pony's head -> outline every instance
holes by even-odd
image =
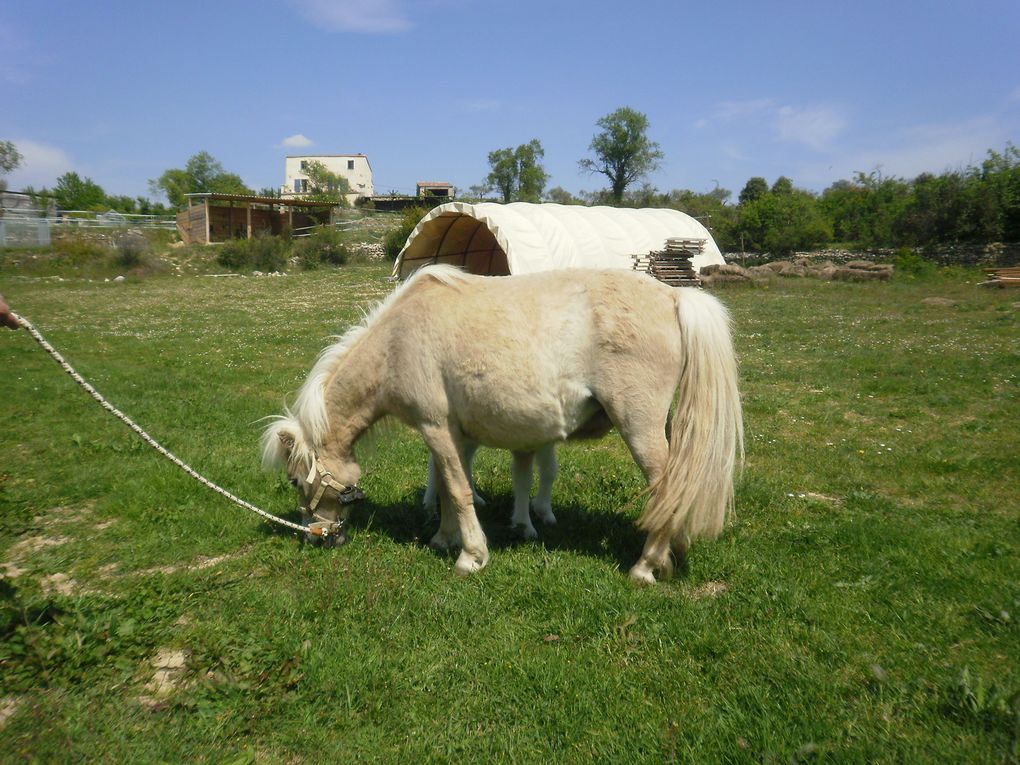
[[[352,455],[342,456],[320,454],[307,436],[301,422],[289,413],[276,419],[267,426],[262,435],[262,447],[263,465],[268,469],[286,468],[289,481],[299,493],[301,511],[310,529],[320,531],[319,535],[309,534],[309,541],[325,540],[330,546],[346,542],[344,527],[350,514],[352,504],[364,496],[356,486],[360,475],[360,468]],[[322,535],[324,529],[330,533]]]

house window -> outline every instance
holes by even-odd
[[[307,180],[303,179],[295,179],[294,184],[294,189],[295,193],[304,193],[307,189]]]
[[[307,161],[302,160],[300,163],[300,169],[303,171],[307,169]]]
[[[347,161],[347,169],[350,170],[354,170],[355,168],[355,160],[352,159]]]

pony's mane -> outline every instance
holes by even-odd
[[[285,409],[285,415],[269,425],[263,437],[264,461],[272,464],[279,461],[279,456],[269,455],[280,441],[278,432],[285,431],[295,434],[296,446],[300,445],[310,453],[320,445],[328,430],[328,416],[326,408],[326,386],[336,365],[367,331],[370,325],[392,305],[405,291],[413,288],[417,283],[431,278],[449,286],[457,287],[471,277],[455,267],[444,265],[432,265],[418,270],[406,281],[364,315],[362,321],[337,338],[320,353],[311,371],[296,395],[293,409]],[[269,438],[269,430],[274,430],[273,438]]]

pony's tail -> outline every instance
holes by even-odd
[[[691,289],[678,289],[676,297],[683,361],[676,402],[676,410],[669,435],[668,457],[663,473],[650,488],[650,499],[639,521],[639,526],[650,533],[668,531],[670,538],[684,544],[690,539],[718,537],[733,506],[733,478],[738,454],[743,462],[743,428],[736,359],[732,344],[728,312],[718,300],[708,294]]]

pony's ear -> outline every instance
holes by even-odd
[[[292,418],[282,417],[273,421],[264,431],[262,436],[263,466],[270,469],[281,467],[287,464],[297,449],[298,440],[300,436],[300,426]]]

